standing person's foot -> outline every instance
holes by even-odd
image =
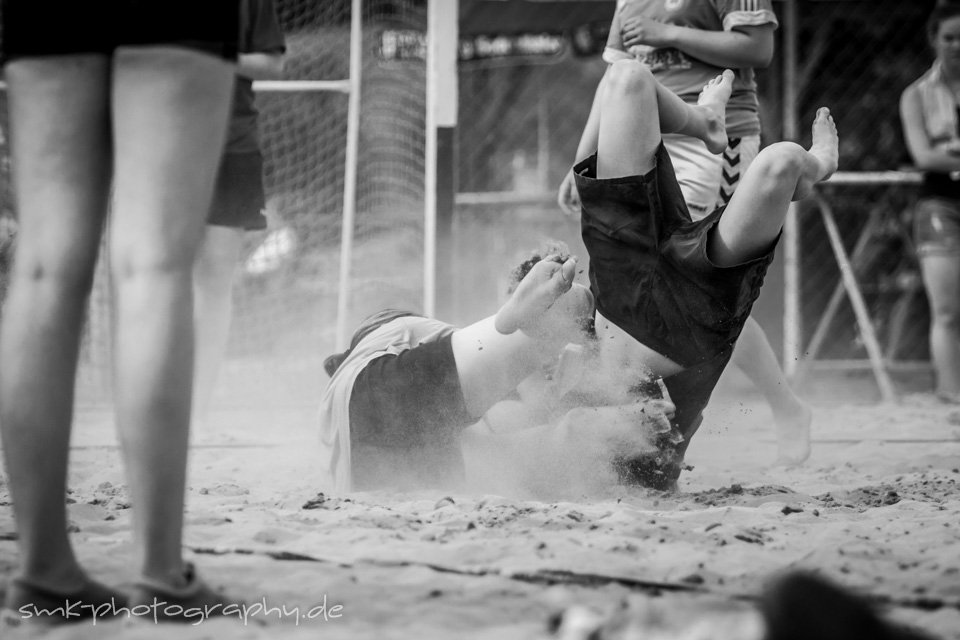
[[[810,457],[811,449],[811,427],[813,415],[811,407],[800,400],[798,407],[789,411],[774,411],[774,420],[778,450],[778,454],[775,464],[786,466],[796,466],[802,464]]]
[[[175,586],[147,579],[143,579],[135,585],[130,600],[130,609],[144,609],[150,612],[143,619],[171,622],[196,623],[212,617],[239,616],[239,608],[242,602],[217,592],[200,579],[191,563],[187,563],[182,576],[182,584]]]
[[[731,70],[727,69],[720,75],[708,82],[699,94],[697,106],[703,108],[707,116],[707,128],[703,140],[711,153],[719,154],[727,147],[728,141],[726,130],[726,105],[732,93],[734,74]]]
[[[508,300],[496,314],[494,323],[497,331],[506,335],[522,330],[531,335],[537,334],[536,328],[541,317],[559,298],[571,288],[575,276],[576,260],[571,257],[561,264],[552,260],[544,259],[533,266],[530,271],[520,282]]]

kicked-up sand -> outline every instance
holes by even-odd
[[[50,630],[11,614],[0,628],[1,638],[312,638],[574,638],[577,629],[627,610],[627,621],[608,637],[735,640],[761,637],[754,603],[772,577],[793,569],[811,570],[868,598],[890,618],[942,639],[960,639],[960,408],[939,403],[927,394],[907,395],[898,404],[815,402],[812,457],[798,468],[771,467],[776,453],[769,409],[756,398],[721,386],[690,449],[678,494],[612,486],[594,495],[551,496],[373,492],[338,495],[323,491],[313,459],[317,434],[311,414],[221,413],[195,429],[190,467],[186,537],[187,554],[209,583],[246,602],[246,618],[196,619],[189,625],[154,624],[148,612],[114,621],[89,621]],[[130,510],[110,416],[101,410],[78,415],[70,477],[69,511],[73,538],[81,560],[94,576],[113,585],[131,583]],[[16,563],[16,529],[5,485],[0,482],[0,584],[4,586]],[[557,632],[560,612],[567,614]]]

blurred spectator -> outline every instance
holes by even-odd
[[[919,201],[914,212],[914,238],[931,313],[930,349],[936,376],[935,393],[941,400],[960,404],[960,130],[957,95],[960,90],[960,3],[942,3],[933,10],[927,23],[927,34],[936,58],[929,70],[904,90],[900,103],[900,112],[906,146],[916,167],[925,173]]]
[[[238,11],[236,0],[198,3],[176,0],[160,3],[5,0],[2,5],[4,74],[7,80],[14,201],[19,224],[13,267],[0,338],[0,422],[7,473],[17,526],[20,567],[6,591],[4,606],[15,611],[25,605],[91,616],[96,606],[126,603],[127,596],[91,578],[78,562],[68,536],[65,498],[75,382],[82,325],[111,197],[109,247],[115,294],[115,382],[116,414],[132,502],[136,584],[130,604],[148,604],[156,598],[181,607],[210,605],[220,600],[183,560],[182,534],[193,362],[191,272],[224,143],[235,69]]]
[[[284,36],[279,26],[273,0],[242,0],[241,5],[239,55],[231,119],[225,152],[221,162],[212,205],[194,269],[196,353],[194,413],[202,418],[208,407],[220,365],[226,350],[231,322],[234,275],[240,265],[240,252],[245,231],[266,229],[263,161],[258,129],[258,112],[254,103],[253,80],[276,79],[282,75],[285,49]]]

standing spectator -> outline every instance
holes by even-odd
[[[124,603],[123,595],[93,579],[79,564],[67,534],[65,503],[69,446],[80,335],[108,209],[112,197],[109,249],[115,295],[115,383],[116,415],[132,503],[136,585],[130,604],[149,604],[155,599],[191,607],[219,601],[182,558],[182,538],[193,363],[192,269],[225,139],[235,67],[238,14],[237,0],[141,2],[116,0],[98,2],[7,0],[2,1],[4,70],[8,88],[11,162],[19,230],[0,343],[0,423],[8,479],[17,524],[20,566],[6,592],[5,607],[15,610],[26,604],[48,609],[79,601],[88,616],[95,605]]]
[[[690,104],[695,104],[703,86],[727,67],[735,71],[734,89],[726,111],[728,146],[721,155],[711,153],[700,139],[669,133],[662,137],[674,166],[677,178],[691,217],[697,221],[728,202],[743,173],[759,152],[761,131],[754,69],[768,66],[774,51],[773,35],[778,23],[769,0],[619,0],[603,58],[608,64],[624,59],[636,59],[646,64],[661,84]],[[744,326],[731,359],[761,391],[771,407],[776,428],[780,463],[801,464],[808,456],[812,409],[792,390],[759,323],[751,315]],[[586,158],[596,147],[599,127],[598,103],[596,97],[577,150],[576,161]],[[558,200],[562,209],[572,215],[579,215],[579,199],[571,170],[561,184]]]
[[[263,230],[267,225],[263,212],[265,205],[263,178],[263,160],[258,129],[258,113],[254,100],[253,81],[279,78],[283,72],[285,44],[273,0],[241,0],[239,54],[232,113],[225,152],[222,158],[210,214],[194,271],[196,358],[194,405],[196,414],[202,417],[208,408],[220,364],[226,351],[232,314],[233,284],[245,230]]]
[[[958,124],[958,93],[960,89],[960,5],[942,4],[933,10],[927,24],[928,37],[936,58],[928,71],[904,90],[900,102],[900,112],[906,145],[916,167],[925,173],[921,194],[914,213],[914,237],[931,312],[930,347],[936,378],[936,395],[947,402],[960,403],[960,128]]]

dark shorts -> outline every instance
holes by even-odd
[[[913,233],[916,250],[919,257],[932,256],[960,256],[960,200],[941,197],[928,197],[918,201],[914,209]]]
[[[355,380],[350,401],[351,460],[354,487],[360,491],[386,487],[401,489],[434,488],[455,488],[462,485],[464,478],[464,465],[460,444],[461,430],[477,420],[467,412],[452,349],[451,336],[433,342],[423,344],[398,355],[386,355],[370,362]]]
[[[692,437],[698,429],[702,421],[702,412],[706,407],[720,377],[730,360],[732,353],[732,347],[711,358],[664,379],[669,394],[676,407],[674,422],[684,439],[675,449],[682,459]]]
[[[119,46],[172,45],[199,51],[230,60],[236,59],[239,30],[239,1],[234,0],[2,0],[2,15],[3,22],[2,53],[4,61],[20,57],[29,57],[94,53],[110,54]]]
[[[267,225],[263,210],[265,203],[262,175],[263,167],[262,156],[258,153],[228,153],[223,156],[220,165],[214,195],[207,224],[251,230],[265,229]]]
[[[711,262],[707,254],[708,235],[723,213],[722,207],[696,223],[690,219],[667,152],[661,144],[656,157],[657,166],[645,175],[597,180],[595,155],[574,167],[582,207],[581,232],[590,260],[590,282],[599,312],[643,344],[686,368],[709,361],[733,347],[760,291],[767,268],[773,258],[773,247],[764,255],[740,265],[723,268]]]

